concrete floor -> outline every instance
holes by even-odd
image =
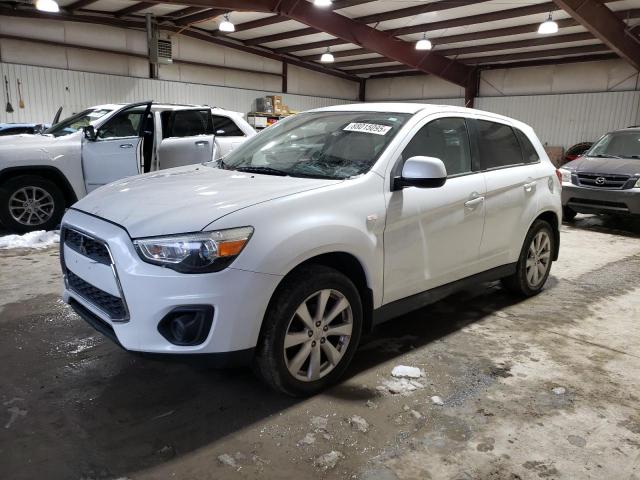
[[[576,222],[562,227],[562,253],[543,294],[525,301],[508,296],[497,284],[482,285],[381,327],[365,340],[344,383],[309,400],[295,400],[276,395],[259,384],[249,371],[222,371],[146,359],[124,352],[86,325],[59,301],[60,279],[56,250],[0,252],[0,470],[6,479],[137,479],[310,478],[386,480],[403,479],[640,479],[640,223],[579,216]],[[424,370],[423,387],[406,394],[392,394],[384,386],[394,365],[417,366]],[[444,405],[435,405],[430,397],[441,396]]]

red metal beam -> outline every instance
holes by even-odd
[[[580,55],[598,53],[609,53],[609,48],[604,45],[588,45],[585,46],[541,50],[530,52],[524,52],[509,54],[487,56],[459,59],[458,61],[470,65],[496,64],[497,63],[523,60],[538,59],[555,56]],[[349,73],[357,75],[415,70],[408,66],[404,65],[390,65],[392,66],[371,67],[359,69],[345,70]]]
[[[205,10],[207,10],[200,7],[187,7],[170,13],[162,17],[163,19],[170,18],[177,18],[201,12]]]
[[[593,34],[587,32],[580,33],[538,38],[515,41],[486,44],[455,48],[436,50],[440,55],[449,56],[465,55],[469,54],[521,48],[537,46],[554,45],[558,44],[589,40],[594,40]],[[383,57],[372,58],[349,61],[336,62],[335,67],[340,68],[367,65],[372,65],[382,63],[387,63],[393,60]]]
[[[288,21],[289,19],[280,15],[275,15],[263,18],[235,25],[237,33],[238,32],[249,30]],[[341,0],[334,2],[330,8],[333,10],[337,10],[365,3],[369,3],[376,0]],[[216,31],[214,34],[219,35],[224,33]]]
[[[518,62],[511,62],[509,63],[484,65],[477,67],[481,70],[529,67],[534,66],[557,65],[563,64],[580,63],[594,61],[599,61],[620,58],[614,53],[604,53],[602,54],[596,54],[549,59],[529,60]],[[384,73],[370,76],[367,80],[386,78],[390,78],[414,76],[420,76],[425,75],[421,72],[415,71],[405,71],[407,72],[389,73]]]
[[[175,20],[175,25],[190,25],[201,22],[212,20],[223,14],[227,12],[226,10],[218,9],[210,9],[201,12],[186,16],[180,18]]]
[[[472,32],[463,34],[446,36],[431,39],[435,46],[439,45],[500,37],[537,32],[539,26],[539,22],[518,26]],[[338,39],[334,39],[329,41],[317,42],[276,49],[276,51],[283,53],[314,48],[325,48],[328,46],[343,44],[342,40]],[[333,52],[335,58],[341,58],[365,54],[372,52],[359,48]],[[631,19],[640,18],[640,8],[634,9],[618,11],[614,13],[618,18],[625,19]],[[558,20],[557,21],[559,28],[573,27],[579,25],[577,21],[571,18]],[[314,60],[318,57],[317,53],[312,55],[306,55],[299,57],[308,60]]]
[[[593,0],[554,0],[557,5],[568,13],[582,25],[590,31],[617,54],[631,64],[635,69],[640,70],[640,38],[636,34],[626,31],[627,25],[608,8],[599,1]]]
[[[140,11],[154,6],[155,4],[147,1],[143,1],[122,9],[118,10],[112,13],[117,17],[119,17],[136,13]]]
[[[425,53],[415,50],[413,44],[394,38],[390,35],[331,11],[323,11],[314,7],[310,2],[294,0],[282,0],[277,7],[278,13],[308,25],[340,38],[347,42],[356,44],[394,60],[427,73],[433,74],[458,85],[465,86],[473,72],[471,68],[432,52]]]
[[[355,21],[365,24],[376,23],[382,21],[409,17],[430,12],[435,12],[460,7],[467,5],[481,3],[489,0],[440,0],[435,2],[422,4],[417,6],[354,18]],[[246,41],[247,44],[254,45],[267,43],[314,34],[323,31],[315,28],[305,28],[271,35],[253,38]]]
[[[65,10],[72,12],[76,10],[81,9],[92,4],[97,2],[99,0],[78,0],[62,8]]]

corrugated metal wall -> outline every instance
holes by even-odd
[[[0,108],[0,122],[50,122],[59,107],[64,106],[63,117],[93,105],[112,103],[152,100],[159,102],[205,104],[245,113],[255,109],[255,99],[262,96],[281,93],[256,90],[245,90],[236,88],[110,75],[4,63],[0,63],[0,80],[3,94],[5,93],[4,82],[5,74],[9,82],[10,99],[14,109],[14,113],[7,113],[4,108]],[[348,100],[289,94],[284,94],[283,102],[292,109],[299,111],[339,104],[353,103]],[[17,79],[21,80],[25,109],[18,109]],[[2,103],[6,102],[5,95]]]
[[[482,97],[476,99],[476,108],[508,116],[522,121],[532,126],[543,143],[553,146],[568,147],[578,142],[595,140],[605,133],[614,129],[640,124],[640,91],[625,91],[619,92],[585,93],[572,94]]]

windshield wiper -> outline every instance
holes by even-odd
[[[252,173],[256,173],[269,175],[286,176],[290,176],[287,172],[269,167],[263,166],[247,166],[243,167],[239,167],[235,168],[236,171]]]
[[[592,157],[605,158],[611,158],[622,159],[623,157],[617,155],[607,154],[597,154],[595,155],[591,155]]]

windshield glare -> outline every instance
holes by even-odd
[[[594,145],[586,154],[588,156],[605,156],[627,158],[640,158],[640,131],[634,131],[608,133],[597,142]]]
[[[267,129],[226,156],[220,166],[227,169],[249,170],[259,173],[322,178],[344,179],[365,173],[372,167],[381,154],[411,115],[405,114],[370,112],[309,112],[290,117]]]
[[[71,116],[52,126],[43,132],[45,134],[50,134],[56,137],[72,134],[102,117],[113,110],[110,109],[89,109]]]

